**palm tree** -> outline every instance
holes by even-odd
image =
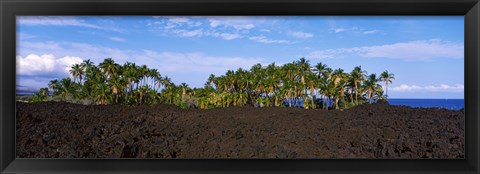
[[[336,86],[340,81],[341,80],[347,80],[348,78],[348,74],[344,73],[344,70],[340,68],[336,69],[335,69],[331,75],[331,77],[335,84]]]
[[[158,87],[157,87],[156,91],[160,91],[161,90],[161,86],[163,83],[163,78],[159,73],[159,75],[155,80]]]
[[[66,96],[71,94],[74,90],[74,82],[73,84],[70,78],[65,78],[60,81],[61,86],[60,90],[61,88],[60,94],[65,101],[66,97]]]
[[[345,93],[346,81],[345,79],[341,79],[337,85],[335,85],[335,93],[334,91],[335,97],[335,103],[336,109],[339,109],[339,101],[342,101],[342,104],[344,100],[345,102]]]
[[[310,68],[309,60],[307,60],[304,58],[300,58],[299,61],[296,62],[297,66],[299,66],[299,70],[300,70],[299,72],[301,77],[300,77],[302,85],[303,84],[305,84],[305,78],[304,78],[306,74],[306,72],[309,72],[311,67]]]
[[[228,91],[232,92],[237,89],[235,87],[236,79],[234,71],[230,70],[229,69],[225,75],[227,88]]]
[[[336,97],[335,100],[337,110],[338,108],[338,102],[341,98],[343,100],[344,95],[345,97],[345,87],[346,83],[348,80],[348,74],[344,73],[344,70],[340,68],[335,70],[334,70],[332,74],[331,74],[334,85],[336,89],[338,89],[339,94],[339,98]]]
[[[80,65],[79,64],[75,64],[71,66],[70,72],[74,79],[74,83],[76,80],[77,79],[79,79],[79,82],[77,83],[81,83],[82,79],[82,74],[83,76],[84,72]]]
[[[82,65],[80,65],[86,74],[87,72],[88,74],[90,67],[94,66],[94,64],[91,60],[90,62],[90,59],[86,59],[88,60],[84,60],[81,64]]]
[[[135,64],[130,62],[126,62],[123,66],[124,71],[123,74],[123,75],[126,80],[127,84],[127,87],[131,93],[133,90],[134,83],[138,83],[139,79],[138,78],[139,74]]]
[[[167,76],[166,75],[164,79],[163,77],[163,84],[165,88],[169,88],[172,83],[171,79]]]
[[[252,74],[252,76],[251,78],[253,83],[251,83],[251,87],[253,90],[252,94],[253,98],[251,100],[252,105],[257,106],[257,101],[254,100],[259,97],[260,97],[264,90],[264,84],[263,82],[265,74],[265,70],[263,69],[261,64],[257,64],[253,66],[252,67],[250,70]]]
[[[112,94],[115,98],[115,103],[119,103],[118,102],[119,95],[123,94],[119,91],[124,88],[124,83],[122,77],[121,79],[119,75],[114,75],[109,79],[109,83],[111,90]]]
[[[385,81],[385,87],[386,95],[385,95],[388,99],[388,83],[392,83],[395,78],[393,73],[389,73],[386,69],[382,74],[381,72],[380,78],[384,83]]]
[[[188,86],[186,83],[181,83],[182,93],[182,97],[181,98],[184,103],[186,99],[186,93]]]
[[[145,86],[145,85],[149,86],[146,84],[146,80],[148,73],[149,69],[148,68],[146,65],[143,65],[139,67],[138,70],[141,81],[142,82],[140,86]]]
[[[108,58],[103,61],[103,62],[99,64],[99,68],[101,69],[103,73],[107,75],[107,79],[111,77],[112,75],[116,73],[117,69],[115,61],[111,58]]]
[[[323,109],[329,110],[328,109],[328,104],[330,103],[330,99],[332,88],[334,87],[334,83],[329,78],[323,77],[321,78],[320,78],[318,86],[319,86],[321,93],[323,93],[324,98],[322,100],[323,105]]]
[[[312,108],[315,108],[314,99],[315,101],[315,89],[317,86],[318,76],[314,75],[316,74],[310,73],[307,77],[307,85],[310,90],[309,93],[310,91],[311,99],[311,104]]]
[[[317,72],[317,76],[320,77],[322,77],[323,76],[326,69],[327,68],[329,67],[325,64],[323,64],[320,62],[318,63],[316,63],[318,64],[314,66],[313,72]]]
[[[293,81],[295,80],[297,71],[297,66],[296,68],[295,64],[291,63],[287,63],[282,66],[283,78],[283,79]]]
[[[96,82],[97,84],[99,82],[98,77],[98,69],[96,66],[92,65],[93,66],[89,66],[86,70],[85,68],[85,78],[82,89],[82,93],[83,93],[85,97],[92,97],[93,95],[93,89],[95,88]]]
[[[350,78],[353,84],[354,91],[355,95],[355,103],[359,104],[358,103],[358,94],[360,93],[359,90],[359,86],[361,86],[361,83],[365,80],[366,72],[361,69],[361,66],[356,66],[352,71],[350,74]]]
[[[43,98],[45,98],[49,95],[48,88],[40,88],[39,93],[39,95]]]
[[[247,102],[247,93],[245,92],[236,92],[234,93],[235,97],[235,100],[234,105],[237,106],[244,106]]]
[[[325,68],[325,71],[323,72],[323,76],[327,78],[331,78],[331,77],[333,70],[330,68],[329,67]]]
[[[100,84],[96,84],[95,89],[95,98],[96,102],[100,105],[106,105],[109,97],[108,96],[109,92],[110,94],[110,89],[107,84],[103,83],[98,83]]]
[[[35,102],[41,102],[45,101],[45,100],[48,96],[48,88],[40,88],[39,92],[35,93],[32,97],[31,99],[30,97],[30,101]]]
[[[279,90],[280,90],[280,93],[285,100],[284,101],[288,102],[288,107],[292,107],[292,103],[293,93],[292,89],[293,87],[293,82],[290,81],[290,80],[287,80],[283,81],[282,85]]]
[[[381,86],[377,84],[379,79],[377,78],[375,73],[369,75],[364,84],[364,88],[367,93],[367,97],[369,98],[369,102],[371,103],[373,102],[373,98],[378,92],[378,87]]]
[[[174,93],[174,89],[175,88],[171,87],[175,85],[170,85],[170,82],[165,80],[164,78],[165,89],[162,90],[162,94],[163,98],[165,98],[167,103],[170,104],[174,103],[173,102]],[[167,79],[169,78],[167,77],[166,77]]]
[[[61,85],[59,81],[55,79],[53,80],[51,80],[48,85],[48,87],[52,90],[53,94],[53,95],[57,95],[59,90],[59,88]]]
[[[208,77],[208,81],[207,81],[210,86],[214,86],[213,85],[215,82],[215,78],[216,78],[214,74],[210,74],[209,79]]]
[[[157,84],[157,78],[158,80],[161,76],[157,69],[150,69],[149,74],[152,79],[152,82],[153,80],[151,87],[152,85],[152,87],[155,92],[155,86],[158,86],[154,84]]]

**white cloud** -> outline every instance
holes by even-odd
[[[307,57],[319,59],[325,59],[344,58],[350,56],[358,56],[358,52],[362,51],[361,50],[360,48],[356,47],[352,48],[347,48],[331,49],[315,51],[309,53]]]
[[[450,86],[445,84],[442,84],[438,86],[426,86],[424,87],[426,91],[427,90],[433,92],[463,92],[464,90],[464,85],[460,84],[455,84],[454,86]]]
[[[103,30],[121,32],[125,32],[123,31],[125,30],[114,27],[114,22],[110,20],[100,20],[100,24],[105,24],[101,26],[88,23],[75,17],[71,16],[19,16],[21,17],[17,17],[17,24],[19,25],[30,26],[70,26],[83,27]]]
[[[381,31],[379,30],[368,30],[366,31],[361,32],[364,34],[373,34],[378,33]]]
[[[175,23],[183,23],[188,22],[191,20],[185,17],[172,17],[168,20]]]
[[[172,29],[178,26],[172,23],[170,23],[168,24],[163,28],[165,29],[169,30],[167,29]]]
[[[82,63],[83,59],[76,57],[68,56],[60,58],[56,58],[53,54],[45,54],[41,55],[31,54],[25,57],[17,55],[16,60],[17,58],[17,74],[22,75],[35,75],[48,74],[54,72],[65,73],[67,74],[70,69],[71,65],[78,63]]]
[[[400,92],[409,92],[423,89],[424,88],[416,85],[410,85],[402,84],[402,85],[395,87],[391,88],[390,86],[389,88],[390,90]]]
[[[54,70],[55,61],[55,57],[52,54],[39,56],[34,54],[30,54],[24,58],[20,56],[16,57],[17,61],[16,62],[18,68],[17,69],[17,73],[20,74],[34,75],[37,72],[50,72]]]
[[[218,27],[233,28],[237,30],[249,30],[256,27],[254,23],[255,22],[251,20],[254,19],[249,17],[231,16],[219,16],[217,17],[212,17],[209,19],[209,23],[211,27],[215,28]]]
[[[93,28],[99,29],[102,27],[95,25],[86,23],[83,21],[77,19],[77,18],[69,16],[20,16],[22,17],[17,17],[17,21],[19,25],[40,26],[45,26],[49,25],[58,26],[75,26]]]
[[[71,68],[71,66],[75,64],[79,64],[83,62],[83,59],[79,57],[66,56],[66,57],[61,58],[56,60],[56,67],[63,68],[63,71],[67,73],[68,73]]]
[[[169,30],[165,32],[171,32],[172,35],[179,37],[201,37],[208,36],[220,38],[226,40],[231,40],[240,38],[244,37],[240,34],[236,33],[226,33],[211,31],[204,31],[204,29],[187,30],[185,29],[172,29],[174,30]],[[171,27],[173,28],[168,28],[171,29],[176,27]]]
[[[289,32],[289,36],[290,35],[294,37],[301,38],[305,38],[303,39],[307,38],[310,38],[314,36],[312,33],[308,33],[299,31],[295,32]]]
[[[363,29],[358,27],[344,28],[339,28],[333,27],[329,29],[335,33],[340,33],[345,32],[357,34],[369,35],[370,34],[376,34],[381,32],[381,30],[377,30],[375,29],[371,30]]]
[[[220,34],[221,37],[226,40],[230,40],[239,38],[243,37],[241,35],[237,34],[221,33],[223,34]]]
[[[234,26],[234,28],[239,29],[251,29],[255,27],[255,25],[251,24],[247,24],[243,26]]]
[[[210,24],[209,24],[211,27],[215,27],[214,28],[220,25],[220,21],[215,19],[211,19],[209,20]]]
[[[123,38],[117,37],[110,37],[109,39],[113,41],[120,42],[124,42],[127,41]]]
[[[204,34],[203,33],[201,29],[193,30],[189,31],[189,30],[178,29],[180,30],[173,30],[173,34],[174,33],[180,36],[185,37],[200,37]]]
[[[250,38],[250,30],[259,26],[264,26],[272,24],[270,23],[263,18],[256,17],[234,16],[197,17],[199,16],[189,17],[161,17],[157,16],[153,17],[154,21],[149,22],[145,25],[152,31],[164,36],[185,37],[213,37],[220,38],[224,40],[232,40],[242,38]],[[310,37],[311,33],[293,33],[294,36],[303,37]],[[273,40],[273,43],[281,43],[286,41],[278,40]],[[270,30],[263,28],[260,32],[270,32]],[[263,39],[259,42],[271,42],[271,41]],[[197,20],[192,20],[194,18]]]
[[[268,29],[262,29],[259,31],[269,33],[272,31]]]
[[[289,41],[285,40],[277,40],[269,39],[264,36],[252,36],[254,37],[249,37],[249,39],[254,41],[267,44],[276,43],[289,43]]]
[[[446,41],[443,41],[436,39],[430,40],[421,40],[415,41],[381,45],[358,47],[347,48],[331,49],[315,51],[310,53],[308,57],[321,59],[353,57],[376,58],[381,58],[400,59],[408,61],[427,61],[438,58],[451,58],[460,59],[464,57],[464,47],[463,43],[459,43]]]
[[[166,24],[168,25],[164,27],[165,31],[166,32],[162,34],[169,33],[170,33],[175,36],[180,37],[202,37],[207,36],[220,38],[226,40],[231,40],[240,38],[244,37],[241,34],[237,33],[218,32],[214,30],[204,29],[206,28],[194,29],[177,29],[178,26],[173,24]]]
[[[347,30],[343,28],[336,28],[332,30],[336,33],[338,33],[343,32]]]
[[[434,85],[424,86],[412,85],[402,84],[402,85],[395,87],[389,87],[389,91],[390,90],[398,92],[464,92],[464,85],[460,84],[451,85],[443,84],[435,86]]]
[[[17,33],[17,39],[21,40],[25,40],[33,38],[36,38],[37,36],[29,34],[23,33]]]
[[[185,17],[180,17],[172,16],[174,17],[167,16],[169,17],[158,17],[156,18],[161,20],[160,21],[156,21],[152,23],[147,24],[147,26],[151,26],[153,24],[160,25],[164,25],[164,27],[163,28],[167,30],[172,29],[179,27],[185,27],[189,28],[196,27],[201,25],[201,22],[195,22],[190,19],[191,18]]]

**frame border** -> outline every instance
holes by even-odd
[[[145,173],[280,173],[388,173],[469,173],[479,173],[480,163],[479,127],[480,75],[480,44],[480,5],[479,0],[328,0],[228,0],[206,0],[202,1],[190,0],[103,0],[99,1],[89,0],[0,0],[0,100],[0,173]],[[406,160],[392,159],[301,159],[294,160],[276,159],[208,159],[204,160],[130,159],[16,159],[15,150],[15,82],[16,26],[15,19],[16,15],[261,15],[275,15],[279,16],[288,15],[463,15],[465,22],[465,94],[465,159],[433,159],[429,160],[417,159]]]

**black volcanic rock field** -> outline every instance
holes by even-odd
[[[366,104],[343,111],[307,110],[299,108],[264,108],[242,107],[219,108],[206,110],[196,109],[182,109],[172,105],[158,105],[124,106],[120,105],[92,106],[53,102],[37,103],[27,103],[17,102],[16,129],[17,158],[464,158],[465,141],[464,132],[464,110],[456,111],[434,108],[414,108],[399,106],[391,106],[386,103]]]

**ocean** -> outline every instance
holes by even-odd
[[[388,99],[389,104],[394,105],[400,105],[413,107],[422,108],[429,108],[433,107],[444,108],[452,110],[459,110],[463,108],[464,108],[464,99]]]

